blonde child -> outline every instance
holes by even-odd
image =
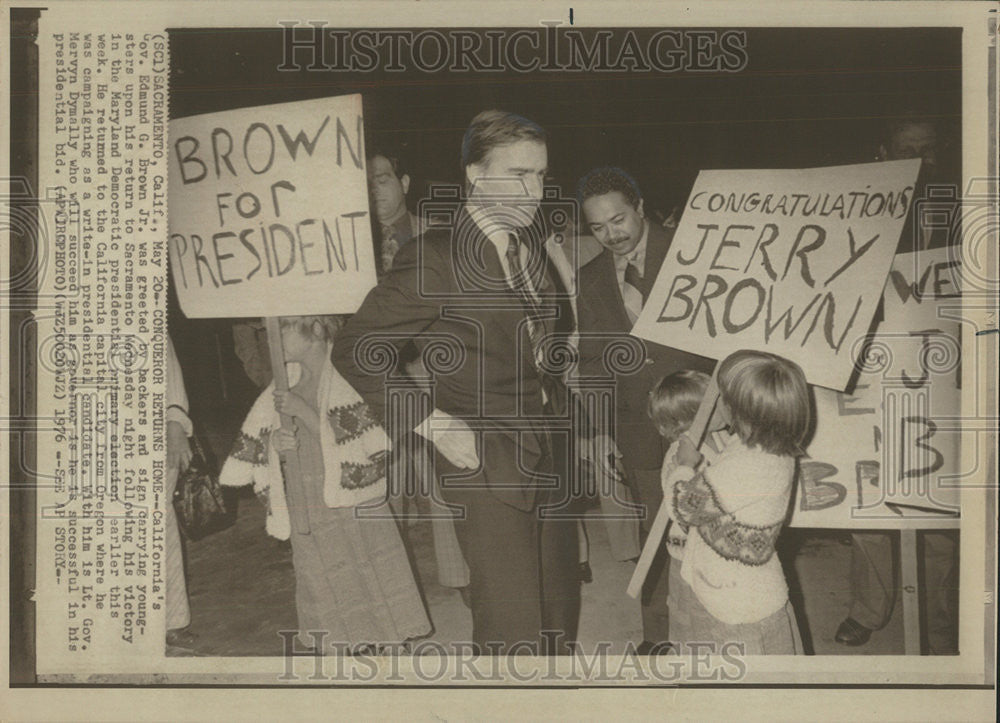
[[[684,370],[663,377],[650,392],[648,403],[648,415],[664,440],[667,449],[688,430],[693,421],[710,381],[709,375],[693,370]],[[681,577],[684,547],[687,535],[686,529],[680,525],[671,517],[665,536],[665,544],[670,556],[667,591],[667,604],[670,610],[669,619],[669,640],[678,648],[688,641],[686,634],[686,611],[678,605],[677,596],[685,584]],[[715,414],[709,423],[708,433],[703,446],[709,459],[723,449],[730,435],[723,430],[725,423]],[[661,481],[664,485],[665,499],[671,500],[673,491],[665,486],[678,465],[673,456],[668,453],[664,459],[661,471]]]
[[[274,537],[291,540],[300,644],[309,647],[320,645],[323,653],[354,651],[399,643],[430,632],[430,625],[396,523],[390,516],[373,517],[356,515],[358,505],[376,503],[385,496],[386,436],[356,392],[339,375],[330,362],[330,346],[341,323],[337,316],[282,317],[281,322],[282,345],[289,370],[290,390],[276,391],[272,382],[258,398],[222,471],[222,483],[236,486],[252,482],[268,503],[267,531]],[[297,450],[300,474],[298,480],[284,479],[278,454]],[[280,428],[280,413],[294,417],[294,430]],[[286,499],[298,500],[299,510],[289,510]]]
[[[682,613],[677,622],[685,628],[679,634],[688,641],[743,644],[745,655],[780,654],[802,654],[802,646],[784,575],[774,547],[789,507],[796,466],[810,422],[810,395],[802,370],[792,362],[772,354],[754,351],[739,351],[722,360],[718,370],[719,409],[734,436],[711,464],[704,465],[704,458],[685,435],[681,437],[672,492],[673,518],[690,530],[684,548],[680,582],[672,603]]]

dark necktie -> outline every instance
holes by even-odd
[[[391,225],[385,224],[382,227],[382,234],[381,255],[383,266],[383,271],[390,271],[394,258],[400,247],[395,228]]]
[[[547,372],[544,363],[545,353],[542,342],[546,332],[546,328],[539,299],[532,289],[532,282],[522,265],[519,251],[521,239],[514,233],[508,235],[509,240],[506,255],[511,286],[525,310],[526,314],[529,339],[532,349],[532,358],[539,378],[543,407],[550,414],[558,415],[565,413],[565,390],[558,378]],[[525,247],[528,252],[528,264],[529,270],[539,269],[535,284],[541,285],[546,273],[544,252],[525,240]],[[549,429],[546,425],[538,425],[535,430],[543,455],[552,458],[552,442]]]
[[[541,343],[545,333],[545,329],[540,304],[531,287],[531,281],[523,268],[520,257],[520,241],[517,235],[512,233],[509,238],[506,254],[509,270],[511,286],[524,307],[527,314],[529,339],[532,347],[533,357],[536,369],[541,372],[543,368],[544,351]]]
[[[622,296],[625,307],[631,323],[635,323],[642,309],[645,300],[643,290],[644,286],[643,282],[643,278],[637,267],[630,261],[626,266],[622,288]]]

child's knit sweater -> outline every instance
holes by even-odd
[[[691,528],[686,543],[681,574],[709,613],[726,624],[754,623],[766,618],[784,606],[788,598],[787,584],[775,551],[775,544],[787,512],[795,469],[795,458],[777,456],[745,445],[734,438],[715,462],[698,473],[693,470],[674,486],[673,509],[675,519]]]
[[[679,567],[682,563],[684,554],[684,547],[687,537],[687,528],[677,522],[673,512],[673,505],[667,508],[669,520],[669,525],[665,538],[665,545],[671,557],[676,560]],[[732,433],[724,430],[708,432],[700,449],[703,456],[703,464],[710,465],[714,463],[718,457],[735,437]],[[673,484],[677,476],[675,472],[678,468],[674,454],[675,448],[672,444],[665,456],[661,469],[661,484],[663,488],[665,498],[669,500],[673,498]],[[691,470],[687,467],[680,467],[685,480],[690,478]]]

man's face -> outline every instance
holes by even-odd
[[[390,223],[396,220],[405,210],[405,197],[409,183],[409,178],[406,174],[401,178],[397,177],[389,160],[382,156],[374,156],[367,167],[368,183],[372,201],[374,205],[377,218],[382,223]]]
[[[523,140],[493,148],[480,163],[471,164],[465,169],[470,186],[470,196],[474,199],[484,197],[503,206],[505,213],[501,214],[509,226],[529,226],[536,212],[543,194],[544,182],[547,171],[547,149],[544,143],[531,140]]]
[[[582,209],[588,228],[600,244],[617,255],[625,255],[631,253],[639,243],[645,227],[641,200],[637,208],[633,208],[622,193],[617,190],[601,195],[589,197],[583,202]]]
[[[932,123],[910,123],[901,127],[893,134],[888,147],[883,149],[883,154],[887,160],[899,160],[921,158],[925,163],[936,167],[938,151],[938,141],[936,129]]]

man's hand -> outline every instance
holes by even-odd
[[[436,410],[414,430],[419,434],[434,444],[450,463],[459,468],[470,469],[476,469],[479,465],[479,457],[476,450],[476,443],[475,434],[463,420]]]
[[[592,465],[598,478],[604,480],[625,483],[625,478],[621,464],[621,454],[614,441],[609,435],[599,434],[582,445],[583,458]]]
[[[180,472],[186,469],[192,457],[192,453],[190,443],[182,425],[176,421],[168,421],[166,425],[167,468],[176,468]]]

